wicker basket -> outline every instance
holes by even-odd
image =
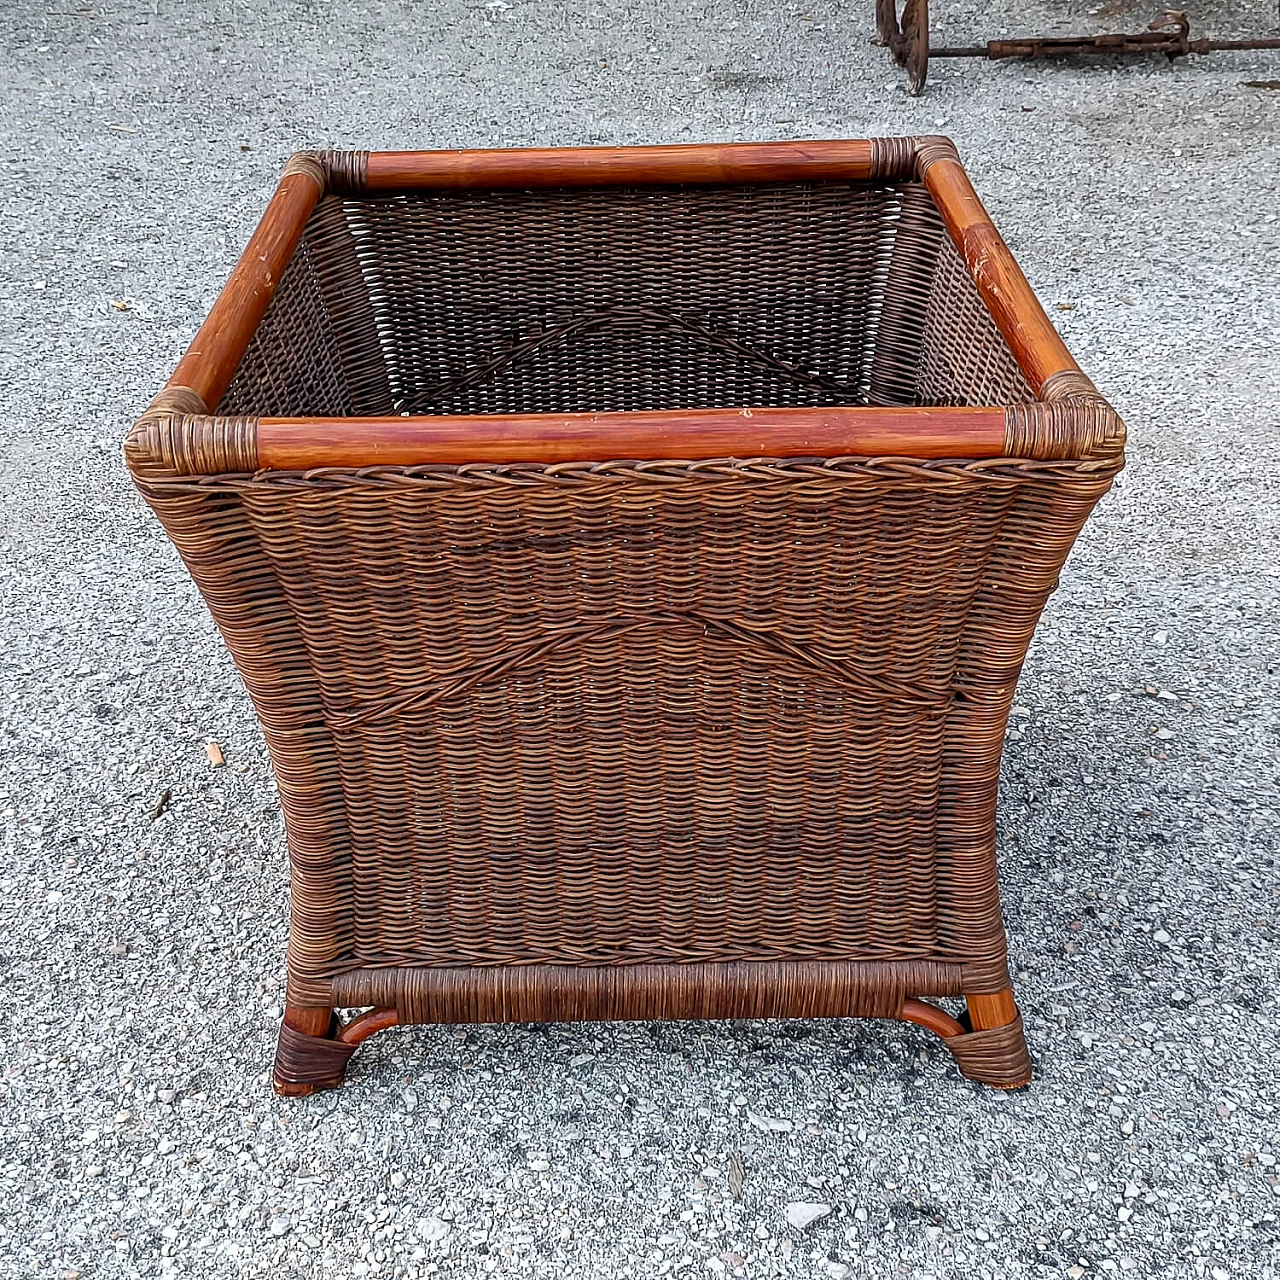
[[[849,142],[516,152],[326,153],[296,155],[220,299],[169,383],[127,437],[127,464],[201,589],[242,673],[269,742],[286,821],[292,878],[287,1007],[275,1069],[276,1089],[293,1095],[336,1084],[360,1039],[395,1022],[838,1016],[906,1018],[940,1033],[966,1076],[1005,1087],[1027,1083],[1031,1069],[1008,975],[995,868],[995,803],[1004,724],[1031,633],[1080,527],[1122,464],[1123,425],[1066,353],[943,138]],[[966,996],[963,1023],[920,998]],[[343,1026],[335,1008],[368,1008]]]

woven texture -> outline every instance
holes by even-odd
[[[223,413],[344,415],[595,411],[729,406],[958,403],[1003,404],[1033,397],[984,308],[922,186],[830,184],[548,192],[440,193],[321,200],[265,320],[220,408]],[[884,387],[872,385],[876,353],[892,353],[897,377]]]
[[[264,721],[284,801],[295,874],[290,991],[302,1003],[322,1003],[337,973],[393,965],[675,963],[720,960],[939,960],[966,967],[971,988],[998,989],[1007,979],[994,872],[994,805],[1004,722],[1026,643],[1071,542],[1110,477],[1055,468],[763,467],[445,469],[153,487],[149,493],[226,633]]]
[[[969,1079],[1009,1089],[1022,1087],[1030,1083],[1032,1076],[1032,1063],[1026,1047],[1021,1016],[1008,1025],[951,1037],[944,1042],[954,1058],[962,1074]]]
[[[1001,991],[1009,985],[995,871],[995,800],[1005,721],[1031,633],[1075,538],[1121,459],[661,461],[181,475],[202,458],[249,456],[238,431],[186,418],[224,452],[188,444],[161,414],[145,430],[174,473],[135,466],[135,478],[188,564],[229,644],[264,725],[284,806],[292,870],[289,1002],[394,1006],[401,1019],[898,1014],[907,996]],[[220,416],[560,411],[853,403],[1028,406],[1020,437],[1057,429],[1001,339],[924,189],[915,183],[323,196],[218,412]],[[972,1069],[1011,1082],[1027,1071],[1020,1028],[957,1040]],[[333,1073],[335,1060],[306,1066],[312,1036],[282,1040],[287,1084]]]

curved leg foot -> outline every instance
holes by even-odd
[[[398,1025],[398,1014],[394,1008],[374,1008],[354,1018],[339,1029],[335,1038],[343,1044],[353,1049],[376,1032]]]
[[[1004,1089],[1022,1088],[1031,1082],[1032,1068],[1024,1037],[1022,1023],[1010,990],[1006,989],[998,994],[967,996],[969,1029],[940,1009],[919,1000],[905,1000],[901,1018],[936,1032],[953,1056],[962,1075],[977,1082]]]
[[[944,1039],[952,1038],[965,1032],[962,1024],[942,1010],[924,1001],[908,998],[903,1005],[901,1019],[926,1028]]]
[[[396,1024],[396,1011],[391,1009],[375,1009],[361,1015],[342,1026],[331,1008],[288,1005],[280,1032],[273,1073],[273,1088],[278,1095],[289,1097],[305,1096],[319,1091],[338,1087],[342,1084],[346,1065],[358,1045],[374,1032]]]

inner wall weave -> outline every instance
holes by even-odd
[[[813,406],[843,404],[1008,404],[1034,398],[977,294],[923,186],[824,183],[754,186],[578,190],[558,192],[433,192],[358,199],[328,196],[320,200],[266,317],[220,407],[222,413],[347,415],[554,412],[745,406]]]

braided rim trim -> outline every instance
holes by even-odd
[[[829,458],[670,460],[623,460],[545,464],[486,464],[316,468],[312,470],[138,475],[137,482],[156,497],[185,492],[267,492],[278,489],[315,490],[516,487],[551,485],[566,487],[605,482],[669,485],[696,481],[708,484],[737,482],[786,483],[808,480],[826,487],[831,481],[866,486],[935,484],[941,486],[1077,481],[1108,483],[1123,467],[1122,457],[1097,460],[1004,458],[977,460],[928,460],[894,457],[870,458]]]

